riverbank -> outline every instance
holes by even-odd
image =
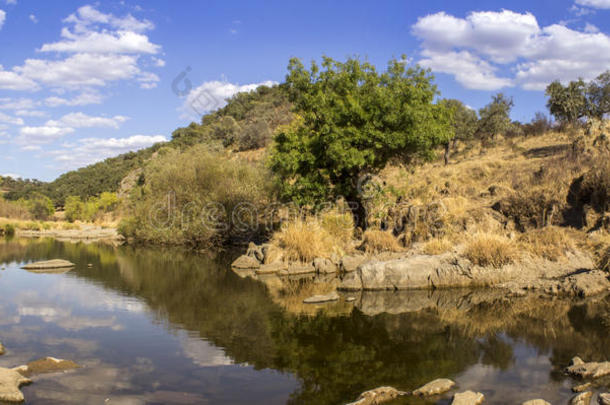
[[[59,221],[41,221],[21,220],[5,218],[0,218],[0,236],[30,238],[53,238],[59,241],[74,242],[105,242],[119,244],[125,241],[124,237],[118,233],[116,224],[112,223],[102,225],[90,223]]]

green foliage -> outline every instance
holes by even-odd
[[[453,139],[463,141],[471,139],[474,135],[477,129],[478,121],[477,113],[473,109],[469,108],[460,101],[455,99],[442,99],[439,104],[441,104],[451,111],[453,120],[453,128],[454,134]]]
[[[119,201],[116,193],[104,192],[98,197],[90,197],[84,203],[79,196],[67,196],[64,208],[66,221],[73,222],[76,220],[87,221],[92,221],[99,217],[102,213],[107,213],[115,209],[118,205]]]
[[[66,220],[70,222],[74,222],[76,220],[81,220],[84,216],[84,204],[79,196],[70,196],[66,198],[64,207],[64,211]]]
[[[600,75],[588,85],[587,92],[590,114],[591,116],[601,120],[606,114],[610,114],[610,69],[604,73]]]
[[[548,98],[547,105],[551,114],[560,122],[570,124],[574,124],[580,119],[586,116],[588,112],[588,103],[586,95],[586,84],[581,78],[577,81],[572,81],[565,87],[557,80],[548,85],[546,89],[546,94]]]
[[[317,203],[329,198],[344,196],[351,201],[359,201],[358,180],[361,176],[382,169],[391,158],[431,157],[434,147],[449,140],[451,136],[450,115],[444,106],[432,104],[437,91],[428,72],[418,67],[406,69],[404,61],[392,60],[386,72],[379,74],[371,64],[350,58],[344,64],[325,57],[322,63],[322,71],[314,62],[308,71],[298,59],[292,59],[289,64],[286,85],[298,116],[291,124],[277,129],[270,167],[279,175],[282,196],[301,204]]]
[[[54,205],[50,198],[38,192],[34,192],[30,194],[28,199],[22,199],[18,202],[24,205],[35,219],[39,219],[46,220],[54,214],[55,210]]]
[[[541,135],[548,131],[552,129],[552,123],[548,117],[542,112],[536,112],[534,117],[530,123],[523,125],[523,131],[524,135],[529,136],[536,136]]]
[[[162,244],[189,245],[195,247],[207,247],[220,244],[227,240],[258,231],[256,223],[270,199],[271,191],[269,180],[270,176],[263,168],[232,158],[223,152],[211,151],[206,145],[197,145],[182,153],[173,149],[167,149],[145,168],[145,184],[133,190],[128,209],[129,216],[120,226],[120,230],[125,236],[133,238],[138,241]],[[242,206],[243,210],[235,208]]]
[[[11,237],[15,235],[15,228],[13,224],[7,223],[3,226],[2,230],[2,234],[7,237]]]
[[[502,92],[492,96],[492,101],[484,107],[479,110],[480,119],[478,125],[476,133],[480,138],[495,138],[496,135],[505,133],[511,127],[510,112],[514,104],[512,98],[507,98]]]

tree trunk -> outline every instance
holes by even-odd
[[[356,227],[360,227],[363,231],[367,229],[368,224],[367,217],[367,211],[360,197],[358,196],[352,196],[347,201]]]
[[[450,143],[449,141],[445,143],[444,148],[444,160],[445,166],[449,164],[450,152]]]

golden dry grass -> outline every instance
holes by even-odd
[[[399,242],[390,232],[373,229],[366,230],[363,235],[363,241],[361,247],[364,250],[368,253],[393,252],[398,252],[403,250],[403,249]]]
[[[428,255],[438,255],[452,250],[454,245],[451,241],[446,238],[435,238],[426,242],[423,248],[423,252]]]
[[[464,251],[464,255],[475,264],[481,266],[491,266],[499,268],[505,265],[513,263],[518,257],[518,252],[514,242],[505,237],[493,234],[478,234],[473,237],[471,241],[467,243]]]
[[[565,257],[566,253],[574,251],[576,244],[572,232],[564,228],[553,226],[548,226],[541,229],[530,230],[520,236],[519,241],[520,247],[536,256],[544,258],[553,261],[557,261]]]

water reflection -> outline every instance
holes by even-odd
[[[0,264],[9,267],[0,274],[0,338],[10,351],[0,358],[0,366],[11,366],[42,356],[66,357],[84,364],[84,368],[63,376],[48,375],[23,391],[32,403],[63,402],[102,402],[110,397],[110,403],[191,403],[340,404],[356,397],[360,392],[384,384],[407,390],[438,377],[454,377],[462,389],[475,389],[484,393],[489,403],[514,402],[541,396],[552,402],[569,399],[571,383],[560,371],[575,354],[589,360],[609,360],[610,299],[601,297],[579,302],[544,300],[531,296],[510,301],[493,291],[452,291],[364,294],[356,301],[354,310],[308,316],[289,313],[274,302],[263,284],[236,275],[227,269],[230,255],[213,257],[170,250],[59,243],[49,240],[0,242]],[[67,274],[34,274],[18,269],[20,262],[63,257],[77,265]]]

